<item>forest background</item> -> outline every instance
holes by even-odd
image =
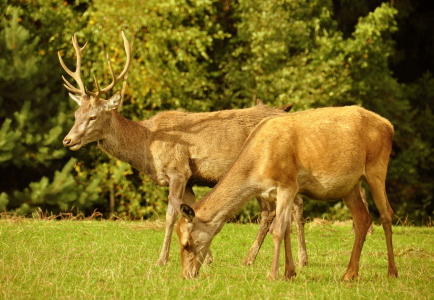
[[[63,148],[62,140],[74,122],[73,113],[78,107],[69,97],[60,77],[65,74],[57,58],[58,50],[69,67],[73,68],[75,60],[71,37],[76,32],[80,45],[89,42],[85,50],[82,77],[86,86],[93,88],[93,74],[104,87],[110,80],[105,54],[109,52],[115,72],[119,73],[125,62],[121,31],[125,33],[133,48],[133,61],[123,88],[118,86],[115,91],[122,89],[124,102],[122,113],[127,119],[140,120],[165,110],[181,109],[193,112],[252,107],[258,98],[268,105],[277,106],[295,102],[294,111],[327,106],[360,105],[389,119],[395,126],[393,149],[387,180],[388,197],[398,219],[418,224],[432,223],[434,182],[434,77],[434,4],[429,0],[412,1],[408,0],[274,0],[264,1],[242,0],[149,0],[145,1],[85,0],[50,1],[46,0],[2,0],[0,4],[1,25],[0,46],[0,210],[29,216],[36,211],[54,213],[72,211],[88,215],[97,210],[107,217],[152,218],[164,215],[167,205],[167,189],[156,186],[143,174],[101,152],[94,143],[75,153]],[[339,200],[331,204],[306,200],[305,217],[345,218],[349,215]],[[253,201],[236,217],[240,221],[253,220],[257,215],[257,207]],[[208,190],[199,188],[196,192],[200,198]],[[374,215],[376,211],[368,193],[368,200]]]

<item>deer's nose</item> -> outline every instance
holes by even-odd
[[[71,139],[70,138],[66,138],[63,140],[63,144],[65,148],[66,147],[70,146],[71,142]]]

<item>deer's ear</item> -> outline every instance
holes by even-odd
[[[185,204],[179,199],[177,197],[171,196],[169,194],[169,201],[173,208],[185,218],[187,222],[192,222],[195,215],[194,209],[189,206]]]
[[[195,213],[193,209],[189,206],[185,204],[181,204],[180,206],[180,210],[182,215],[188,222],[192,222],[195,216]]]
[[[76,102],[77,102],[78,105],[81,106],[81,102],[80,97],[78,97],[73,94],[69,93],[69,96]]]
[[[121,102],[121,96],[120,92],[118,92],[113,95],[113,96],[108,99],[106,105],[105,104],[105,108],[108,112],[110,110],[114,110],[118,108]]]
[[[293,102],[293,103],[281,106],[279,109],[285,111],[285,112],[289,112],[295,104],[295,102]]]

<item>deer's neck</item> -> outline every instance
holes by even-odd
[[[102,140],[98,141],[99,148],[108,154],[122,161],[129,163],[135,168],[146,173],[152,177],[154,170],[151,159],[152,157],[149,152],[149,137],[149,129],[139,123],[125,118],[115,111],[112,111],[113,116],[109,125],[108,123],[109,129]]]
[[[218,233],[225,223],[237,213],[247,202],[255,197],[258,191],[255,187],[243,178],[238,177],[237,174],[232,175],[229,171],[214,188],[211,192],[195,205],[196,216],[203,222],[214,228],[215,234]]]

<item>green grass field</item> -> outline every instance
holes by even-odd
[[[297,277],[291,281],[267,281],[272,258],[272,241],[270,235],[266,239],[255,264],[249,267],[244,266],[242,262],[255,236],[258,225],[227,224],[215,238],[212,245],[214,260],[211,266],[202,268],[199,277],[193,280],[183,280],[181,272],[177,235],[173,237],[170,261],[167,266],[159,267],[155,265],[163,238],[164,228],[162,222],[88,221],[52,221],[15,218],[2,218],[0,222],[0,299],[249,299],[434,299],[434,227],[394,227],[394,243],[399,279],[386,278],[387,266],[386,249],[383,230],[377,225],[373,236],[368,236],[362,253],[361,266],[358,279],[348,283],[341,282],[341,277],[346,269],[353,242],[350,222],[341,223],[311,222],[306,224],[306,234],[309,262],[307,267],[297,268]],[[293,234],[293,253],[296,258],[296,238]],[[283,259],[281,259],[281,274],[283,271]]]

